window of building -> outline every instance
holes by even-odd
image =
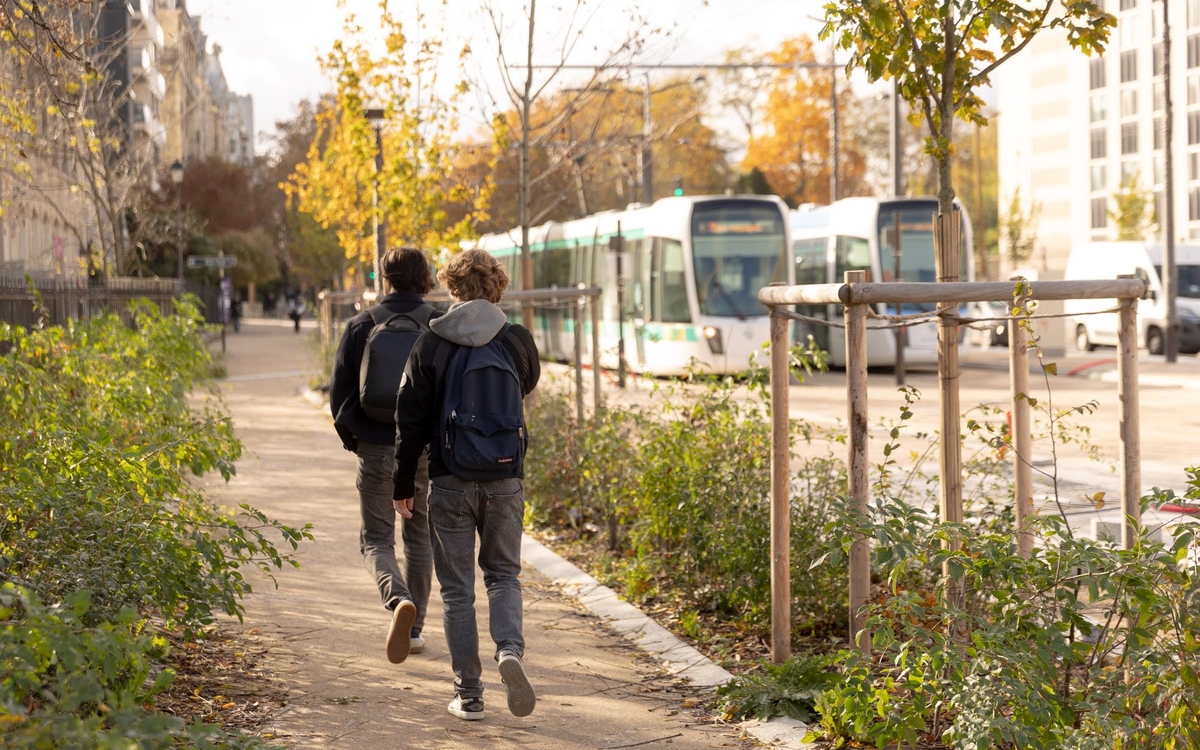
[[[1161,185],[1165,183],[1165,164],[1164,159],[1161,155],[1153,157],[1153,184],[1157,185]]]
[[[1161,42],[1154,42],[1152,49],[1152,76],[1163,76],[1163,47]]]
[[[1187,68],[1193,68],[1200,67],[1200,34],[1193,34],[1188,36],[1186,46]]]
[[[1136,7],[1136,0],[1120,0],[1119,7],[1121,11],[1132,9]]]
[[[1165,107],[1164,88],[1164,84],[1162,81],[1158,81],[1153,84],[1152,90],[1153,110],[1155,113],[1163,111]]]
[[[1089,66],[1089,74],[1090,88],[1093,89],[1103,88],[1106,84],[1105,67],[1105,59],[1101,57],[1090,59]]]
[[[1187,118],[1188,126],[1188,144],[1193,145],[1200,144],[1200,111],[1188,112]]]
[[[1123,118],[1129,118],[1137,115],[1137,109],[1138,93],[1137,89],[1125,89],[1120,92],[1120,116]]]
[[[1120,18],[1119,27],[1120,45],[1122,49],[1134,49],[1138,47],[1139,36],[1138,33],[1138,17],[1135,15]]]
[[[1200,220],[1200,188],[1194,187],[1189,189],[1188,200],[1189,208],[1188,212],[1189,216],[1189,221],[1196,221]]]
[[[1091,192],[1101,192],[1107,190],[1107,184],[1106,165],[1102,164],[1093,164],[1091,167]]]
[[[1200,152],[1195,152],[1195,151],[1188,154],[1188,179],[1191,181],[1200,181]]]
[[[1187,79],[1187,102],[1189,106],[1194,105],[1200,105],[1200,75],[1190,75]]]
[[[1138,133],[1137,122],[1122,124],[1120,136],[1121,140],[1121,154],[1125,155],[1137,153],[1138,149]]]
[[[1138,160],[1125,160],[1121,162],[1121,185],[1123,186],[1132,182],[1138,179],[1140,175],[1140,166]]]
[[[1092,159],[1096,159],[1105,158],[1107,154],[1106,149],[1106,129],[1102,128],[1096,128],[1091,131],[1090,138],[1090,155]]]
[[[1128,50],[1120,53],[1120,82],[1125,83],[1132,82],[1137,80],[1137,50]]]
[[[1162,38],[1163,32],[1163,21],[1162,6],[1156,2],[1152,7],[1151,11],[1152,31],[1152,38],[1157,40]]]
[[[1090,121],[1094,123],[1104,121],[1107,115],[1106,107],[1107,101],[1106,94],[1103,93],[1091,94],[1089,103]]]
[[[1189,28],[1200,26],[1200,0],[1187,0],[1187,24]]]
[[[1164,126],[1164,118],[1160,116],[1154,118],[1153,125],[1153,150],[1162,150],[1163,146]]]
[[[1091,200],[1091,228],[1095,229],[1107,227],[1108,214],[1107,197],[1096,197]]]

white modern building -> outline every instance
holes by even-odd
[[[1028,265],[1062,271],[1072,242],[1116,239],[1116,230],[1110,215],[1113,195],[1120,190],[1124,178],[1136,176],[1139,188],[1154,197],[1160,223],[1164,214],[1165,167],[1163,145],[1165,86],[1163,72],[1163,0],[1103,0],[1106,10],[1118,19],[1103,56],[1088,57],[1071,47],[1061,31],[1043,32],[1021,53],[1001,67],[994,79],[998,94],[999,186],[1001,210],[1006,210],[1017,189],[1023,205],[1037,204],[1037,247]],[[1168,0],[1172,47],[1171,52],[1175,233],[1177,240],[1200,237],[1200,0]],[[1148,239],[1161,238],[1161,225],[1148,230]]]

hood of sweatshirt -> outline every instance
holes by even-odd
[[[456,344],[477,347],[489,343],[501,329],[507,320],[507,316],[498,306],[484,299],[477,299],[452,305],[446,314],[430,322],[430,328],[439,336]]]

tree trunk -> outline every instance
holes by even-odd
[[[530,116],[532,89],[532,62],[534,43],[536,0],[530,0],[526,62],[527,66],[521,104],[521,129],[519,193],[519,215],[521,227],[521,288],[527,290],[534,289],[533,266],[529,241],[530,227],[530,169],[529,165],[530,147]],[[533,309],[531,304],[527,303],[522,308],[522,319],[524,327],[533,330]]]
[[[945,523],[962,523],[962,496],[961,429],[958,383],[959,373],[957,320],[951,315],[940,317],[938,325],[939,359],[939,383],[941,414],[940,468],[940,518]],[[955,56],[947,54],[941,74],[941,96],[939,102],[936,153],[938,185],[938,214],[934,223],[936,274],[939,282],[959,281],[961,222],[954,209],[954,191],[952,183],[952,147],[955,89]],[[951,576],[948,563],[943,565],[943,574],[946,581],[945,600],[950,607],[960,607],[964,604],[962,579]],[[943,19],[946,51],[955,49],[955,19],[949,11]],[[938,311],[957,309],[955,303],[937,303]],[[956,628],[955,638],[965,635]]]

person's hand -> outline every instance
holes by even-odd
[[[413,499],[412,497],[404,499],[394,499],[393,502],[396,512],[406,519],[410,519],[413,518]]]

